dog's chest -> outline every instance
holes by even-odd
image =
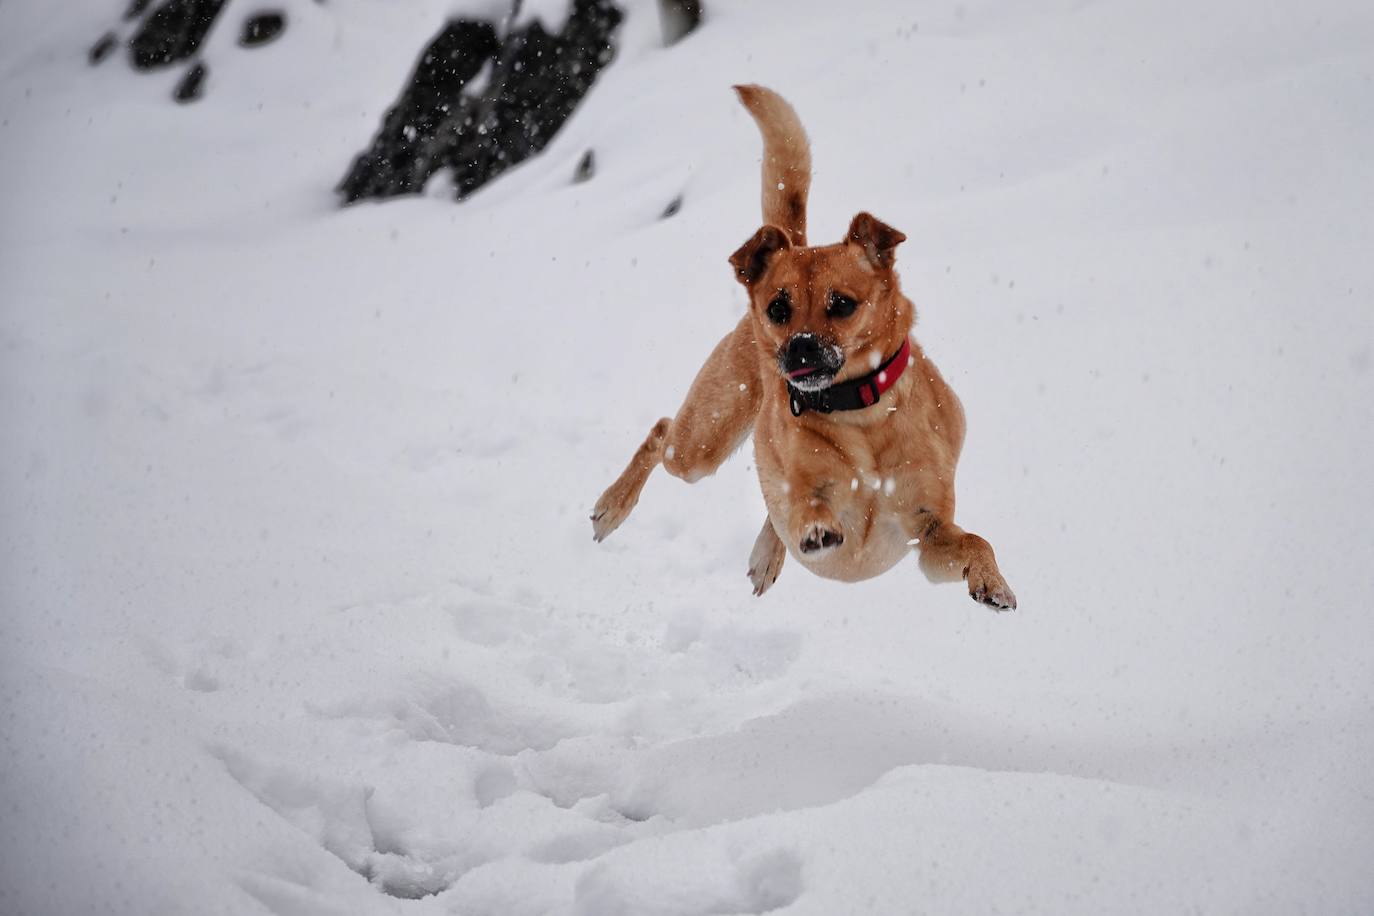
[[[894,437],[868,435],[840,444],[836,450],[831,501],[843,527],[853,534],[854,542],[848,556],[834,558],[845,566],[845,570],[816,570],[843,578],[865,578],[885,572],[910,552],[907,519],[914,517],[919,501],[919,476]]]
[[[876,511],[892,509],[906,502],[915,481],[918,477],[916,464],[909,449],[902,448],[903,438],[894,429],[863,435],[837,436],[830,470],[839,491],[847,488],[855,500],[872,503]]]
[[[760,473],[766,484],[769,479],[803,485],[808,493],[827,498],[834,503],[858,506],[867,514],[889,511],[907,511],[907,504],[919,501],[917,492],[924,470],[918,451],[912,450],[913,434],[895,417],[877,428],[825,423],[809,428],[788,424],[760,424],[761,447],[756,447]]]
[[[789,531],[820,501],[832,509],[845,539],[841,548],[818,555],[793,554],[813,572],[827,577],[851,581],[881,574],[909,554],[907,523],[918,507],[920,477],[909,453],[901,445],[908,440],[895,421],[891,429],[851,428],[821,424],[772,428],[765,421],[759,431],[764,447],[756,449],[765,500],[778,531]]]

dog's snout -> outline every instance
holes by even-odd
[[[805,333],[794,335],[788,342],[785,359],[790,366],[799,368],[820,366],[823,362],[823,351],[819,340],[814,334]]]
[[[800,333],[789,338],[778,354],[782,370],[790,383],[804,389],[825,387],[844,363],[842,352],[832,343],[812,333]]]

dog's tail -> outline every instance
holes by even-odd
[[[741,101],[757,123],[763,138],[762,187],[762,211],[764,223],[774,225],[786,231],[791,242],[797,246],[806,246],[806,209],[811,176],[811,164],[808,138],[795,111],[789,103],[772,90],[756,85],[735,85],[735,89]]]

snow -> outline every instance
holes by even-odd
[[[1371,616],[1374,264],[1367,254],[1374,183],[1374,12],[1362,2],[1207,3],[709,4],[702,29],[665,50],[652,2],[632,4],[619,57],[548,150],[459,205],[435,196],[338,209],[331,187],[372,134],[418,54],[456,4],[447,0],[291,2],[285,35],[259,50],[236,49],[236,3],[209,38],[206,97],[187,107],[169,101],[179,70],[139,76],[116,60],[88,69],[83,54],[119,13],[105,1],[0,4],[0,713],[0,913],[609,914],[985,912],[1367,912],[1374,898],[1374,621]],[[758,226],[758,136],[728,85],[773,85],[795,103],[815,145],[810,237],[824,243],[865,208],[907,233],[897,264],[921,316],[916,335],[961,397],[969,416],[958,520],[992,541],[1022,609],[996,616],[906,564],[869,583],[828,583],[791,564],[758,600],[743,573],[764,514],[749,448],[695,487],[657,473],[631,518],[606,544],[593,544],[586,512],[744,309],[725,257]],[[592,181],[570,180],[588,147],[599,163]]]
[[[562,0],[519,0],[513,24],[517,27],[525,25],[534,20],[539,21],[542,27],[551,32],[558,32],[563,29],[572,5]],[[492,6],[499,10],[502,5],[498,0],[494,0]],[[487,18],[498,18],[500,13],[497,13]],[[507,14],[511,9],[510,5],[506,5]]]

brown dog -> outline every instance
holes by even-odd
[[[604,539],[626,519],[655,465],[691,483],[714,472],[753,432],[757,465],[768,516],[753,548],[748,574],[758,595],[776,580],[788,550],[814,574],[852,582],[882,574],[916,546],[922,570],[933,582],[966,579],[972,598],[998,609],[1016,608],[1016,598],[1000,573],[990,544],[953,524],[955,469],[966,429],[963,408],[934,365],[909,336],[915,319],[913,304],[902,294],[894,267],[894,250],[906,236],[863,211],[854,217],[844,242],[808,248],[805,230],[811,159],[806,135],[792,107],[776,93],[757,85],[735,87],[763,135],[763,227],[729,258],[750,299],[750,311],[716,347],[694,381],[676,417],[658,420],[622,475],[601,495],[591,516],[596,541]]]

